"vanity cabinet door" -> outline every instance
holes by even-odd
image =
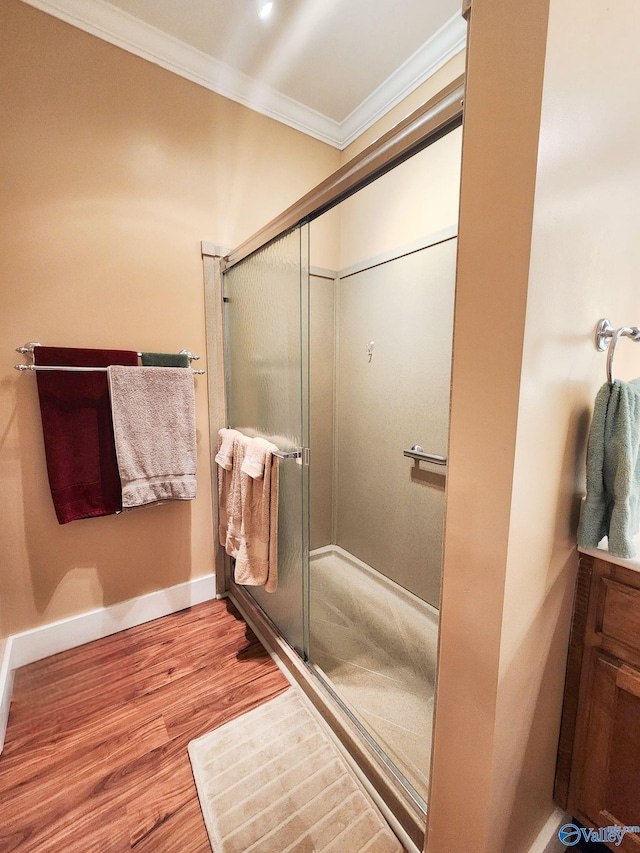
[[[592,650],[592,675],[579,798],[579,807],[585,818],[596,827],[640,825],[640,670],[596,650]],[[630,834],[624,836],[622,844],[615,849],[640,853],[640,834]]]

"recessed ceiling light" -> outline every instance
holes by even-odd
[[[260,19],[265,20],[269,17],[273,9],[273,2],[258,2],[258,15]]]

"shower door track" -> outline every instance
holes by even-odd
[[[420,851],[423,847],[425,834],[426,806],[418,794],[412,795],[413,788],[403,778],[399,778],[395,768],[384,753],[327,683],[319,675],[293,648],[259,605],[245,589],[231,581],[228,596],[289,680],[299,686],[340,743],[364,783],[389,821],[402,831]]]

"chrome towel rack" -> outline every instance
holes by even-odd
[[[56,371],[79,372],[105,372],[109,369],[106,367],[93,367],[71,366],[37,365],[34,363],[30,364],[24,364],[14,365],[15,369],[21,372],[28,371]],[[17,352],[34,359],[34,348],[42,345],[38,342],[29,342],[23,346],[16,348]],[[200,356],[192,353],[186,349],[182,349],[179,354],[188,356],[189,361],[195,360],[199,360]],[[189,368],[193,374],[201,375],[205,374],[205,370]],[[138,357],[142,357],[142,352],[137,352]]]
[[[613,363],[616,345],[621,337],[627,337],[636,342],[640,342],[640,327],[621,327],[616,330],[606,318],[602,318],[597,324],[595,332],[595,342],[596,348],[600,351],[604,351],[608,346],[607,363],[607,378],[610,385],[614,384]]]

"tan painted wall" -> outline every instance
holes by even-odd
[[[450,451],[451,455],[440,657],[428,850],[439,853],[459,850],[460,815],[464,815],[464,831],[478,853],[526,853],[553,809],[552,795],[568,636],[577,563],[576,527],[583,480],[585,444],[594,395],[605,378],[605,357],[591,343],[596,322],[605,315],[616,325],[638,323],[640,299],[636,281],[640,252],[636,192],[640,175],[635,141],[640,133],[640,114],[628,101],[627,81],[640,70],[631,21],[636,15],[631,2],[586,7],[575,0],[551,0],[547,36],[545,2],[512,8],[497,0],[473,0],[466,107]],[[617,374],[628,379],[640,374],[640,353],[624,341],[616,356]]]
[[[0,144],[3,193],[0,209],[0,335],[6,352],[0,368],[0,493],[4,509],[0,522],[0,624],[8,634],[181,582],[212,571],[212,534],[206,382],[196,378],[199,495],[193,504],[165,505],[117,517],[84,520],[61,526],[55,521],[46,476],[35,376],[17,374],[11,366],[23,359],[12,348],[34,339],[50,345],[110,347],[169,351],[187,347],[205,357],[201,238],[235,246],[337,168],[340,156],[335,150],[92,37],[15,0],[4,0],[0,9],[0,96],[4,118]]]
[[[583,492],[586,437],[595,394],[606,378],[606,357],[593,346],[593,331],[598,320],[605,315],[617,326],[640,323],[638,211],[640,112],[624,92],[628,79],[640,73],[636,37],[628,23],[638,17],[637,6],[628,0],[607,7],[597,4],[586,16],[584,6],[574,0],[552,0],[550,8],[520,392],[500,658],[492,801],[493,826],[498,838],[527,838],[523,825],[541,820],[549,806],[554,775],[567,639],[577,561],[575,548],[579,501]],[[625,340],[616,350],[615,369],[620,379],[640,376],[640,347]]]

